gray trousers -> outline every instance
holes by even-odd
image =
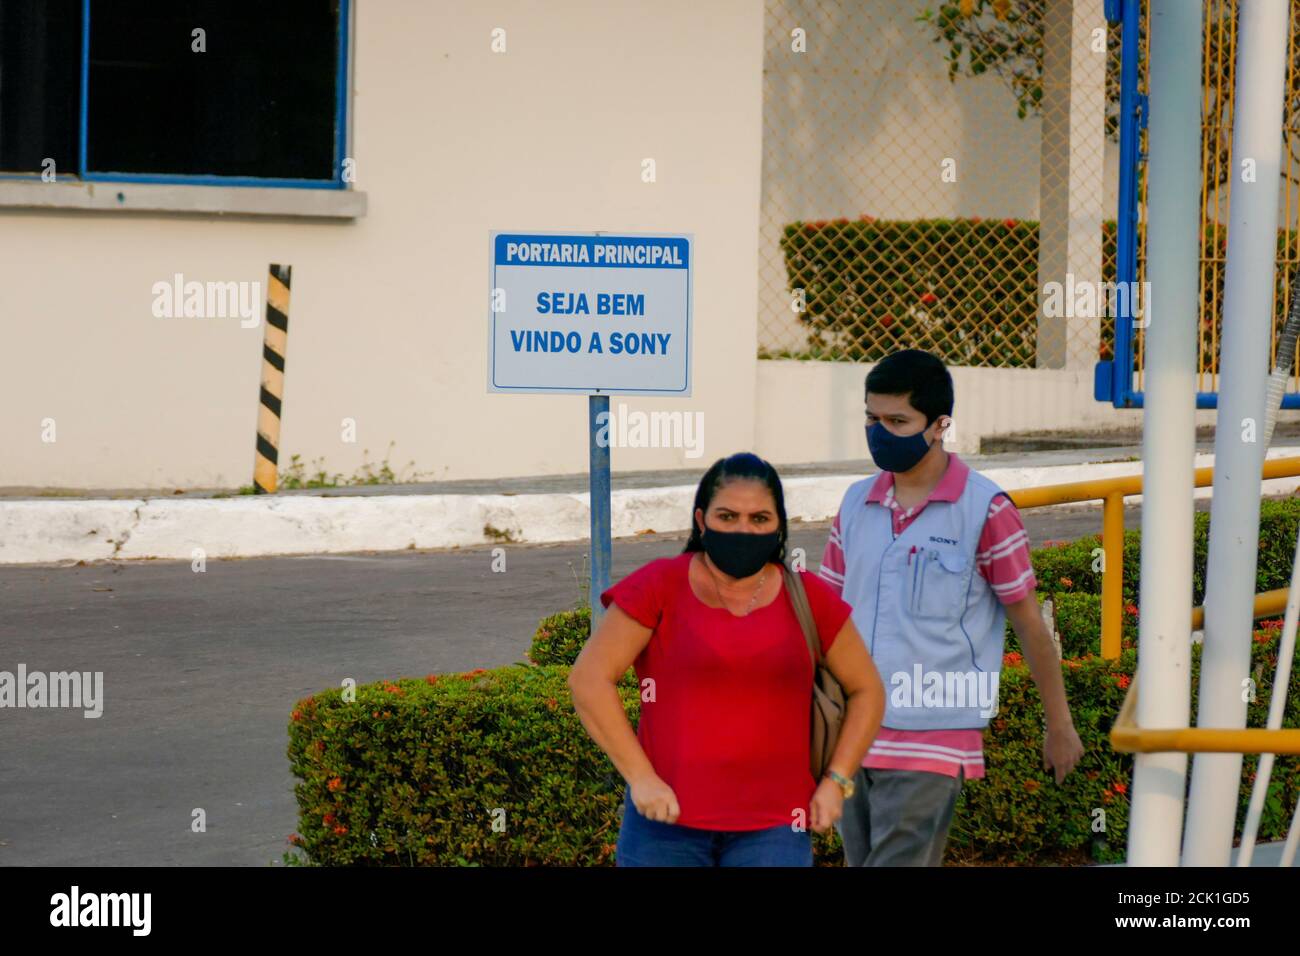
[[[961,772],[955,777],[920,771],[860,768],[855,777],[855,793],[844,805],[842,818],[837,827],[843,840],[846,866],[941,866],[955,804],[963,783]]]

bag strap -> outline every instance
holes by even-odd
[[[817,629],[802,581],[799,575],[782,564],[787,594],[803,631],[815,668],[824,661]]]

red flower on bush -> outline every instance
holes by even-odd
[[[1138,615],[1138,607],[1134,604],[1130,603],[1125,605],[1124,608],[1125,612],[1135,617],[1139,616]]]
[[[1005,654],[1003,660],[1004,666],[1013,666],[1022,664],[1023,659],[1022,655],[1018,652],[1011,651]]]
[[[884,327],[889,327],[895,320],[894,315],[886,313],[881,319],[881,325]]]
[[[1020,224],[1018,220],[1008,218],[1004,219],[1002,223],[1006,228],[1011,229],[1016,228]]]
[[[333,777],[328,782],[327,787],[330,792],[337,792],[343,788],[343,783],[340,777]]]
[[[425,677],[426,682],[430,685],[435,685],[439,679],[439,675],[430,674]]]
[[[322,818],[322,822],[327,826],[331,826],[335,823],[336,817],[333,812],[326,812]]]
[[[288,835],[287,841],[292,845],[299,846],[304,844],[303,840],[297,833]]]
[[[938,297],[934,294],[930,292],[927,292],[920,296],[920,301],[923,305],[932,306],[937,303]]]
[[[1122,782],[1117,782],[1112,785],[1112,788],[1115,793],[1123,795],[1127,793],[1127,786]]]
[[[1261,621],[1260,626],[1267,630],[1277,630],[1282,628],[1284,623],[1283,619],[1270,619]]]
[[[974,223],[978,223],[982,222],[982,217],[975,216],[973,217],[969,217],[969,222]]]
[[[1117,686],[1122,689],[1127,689],[1131,683],[1131,679],[1128,675],[1122,674],[1114,675]]]
[[[301,712],[296,709],[291,712],[291,721],[296,722],[300,720],[302,716]]]
[[[1030,793],[1036,792],[1040,787],[1041,785],[1039,781],[1032,779],[1025,780],[1023,785],[1025,790]]]
[[[1067,588],[1073,588],[1073,582],[1071,578],[1065,577],[1061,577],[1058,582],[1063,586]]]
[[[1115,794],[1109,788],[1104,790],[1102,795],[1103,801],[1107,803],[1111,802]]]
[[[348,831],[348,827],[340,824],[333,828],[333,833],[337,835],[345,835]]]

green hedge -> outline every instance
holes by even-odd
[[[568,667],[514,667],[359,686],[351,703],[335,688],[301,700],[291,716],[289,754],[299,809],[299,832],[290,840],[303,850],[309,863],[328,865],[583,865],[607,862],[613,852],[624,785],[619,774],[589,738],[574,711],[566,682]],[[632,681],[620,687],[630,719],[636,720],[639,697]],[[503,831],[494,830],[494,810],[504,810]]]
[[[293,839],[308,863],[327,865],[606,865],[612,863],[625,783],[588,736],[574,712],[565,678],[590,628],[586,607],[550,616],[540,624],[529,653],[534,665],[365,685],[350,703],[335,689],[299,701],[289,723],[289,752],[299,810],[299,830]],[[1067,659],[1062,666],[1075,723],[1087,751],[1079,767],[1059,788],[1041,769],[1042,704],[1012,638],[1000,688],[1000,709],[985,736],[988,778],[964,786],[949,842],[950,863],[1076,863],[1120,860],[1125,847],[1131,758],[1111,751],[1107,737],[1136,661],[1131,647],[1114,663],[1091,655],[1098,647],[1100,575],[1092,572],[1094,538],[1034,551],[1040,586],[1052,596]],[[1286,586],[1300,513],[1300,499],[1262,501],[1258,591]],[[1259,839],[1281,839],[1288,823],[1286,809],[1300,799],[1300,756],[1278,759]],[[1253,646],[1254,663],[1264,666],[1255,702],[1249,705],[1249,726],[1263,726],[1276,662],[1278,622],[1264,622]],[[1125,600],[1130,606],[1137,591],[1138,534],[1127,532]],[[1202,602],[1207,515],[1198,512],[1194,601]],[[842,858],[838,838],[834,833],[813,840],[818,863],[835,864]],[[619,685],[626,712],[635,727],[640,703],[632,672]],[[1300,668],[1292,678],[1285,726],[1300,726]],[[1136,606],[1125,611],[1126,645],[1136,639]],[[1106,832],[1093,833],[1094,810],[1106,811]],[[504,830],[493,830],[496,809],[504,811]],[[1248,780],[1258,758],[1246,757]],[[1240,822],[1250,791],[1243,787]],[[1199,667],[1198,648],[1193,663],[1194,687]]]
[[[873,362],[902,347],[927,349],[949,364],[964,366],[1033,367],[1036,362],[1039,222],[1033,220],[968,218],[913,220],[878,220],[866,215],[860,217],[787,223],[780,241],[790,293],[803,288],[807,306],[799,318],[806,328],[808,349],[798,352],[763,353],[760,357],[787,357]],[[1207,371],[1217,370],[1226,258],[1226,227],[1211,223],[1205,226],[1201,251],[1202,293],[1201,336]],[[1278,231],[1273,305],[1275,324],[1282,324],[1294,265],[1289,257],[1298,237],[1282,228]],[[1109,219],[1101,225],[1101,280],[1116,281],[1116,223]],[[1113,356],[1113,322],[1103,321],[1099,358]]]
[[[1038,287],[1038,222],[1018,219],[979,219],[877,220],[865,215],[855,222],[845,219],[794,222],[784,227],[781,245],[790,293],[803,288],[807,307],[798,317],[808,330],[809,352],[804,357],[873,362],[902,347],[927,349],[949,364],[964,366],[1033,367],[1036,359]],[[1115,278],[1115,223],[1103,223],[1103,278]]]
[[[1288,587],[1300,518],[1300,497],[1261,499],[1256,582],[1256,592]],[[1081,538],[1075,541],[1036,549],[1031,554],[1040,593],[1051,593],[1054,598],[1062,594],[1101,595],[1101,569],[1094,570],[1093,550],[1102,546],[1100,534]],[[1192,574],[1194,606],[1204,602],[1210,514],[1205,510],[1194,514],[1193,537],[1193,556],[1187,570]],[[1126,605],[1138,605],[1140,569],[1140,530],[1126,530],[1123,551],[1123,600]]]
[[[613,862],[624,782],[584,731],[572,707],[563,666],[547,664],[358,686],[354,703],[333,689],[302,700],[291,716],[289,751],[299,809],[299,830],[294,839],[310,863],[325,865],[603,865]],[[1042,708],[1025,665],[1012,653],[1003,672],[999,710],[986,735],[987,779],[967,782],[957,807],[950,842],[950,861],[960,863],[1078,863],[1121,859],[1126,837],[1131,757],[1112,752],[1106,739],[1136,661],[1130,650],[1117,663],[1095,658],[1065,661],[1064,674],[1076,726],[1086,749],[1084,760],[1060,787],[1041,770]],[[1288,822],[1286,810],[1300,795],[1300,757],[1279,758],[1259,839],[1282,839]],[[1277,629],[1259,631],[1253,659],[1265,669],[1248,716],[1253,727],[1263,725],[1277,649]],[[837,835],[815,837],[817,862],[831,865],[841,860]],[[635,682],[625,679],[620,688],[628,718],[636,725],[639,703]],[[1300,674],[1292,682],[1286,725],[1300,724]],[[1094,810],[1106,811],[1105,833],[1093,833]],[[504,829],[493,830],[494,810],[500,808]],[[1257,758],[1247,757],[1247,770],[1252,772]]]
[[[528,654],[528,659],[536,665],[557,664],[572,665],[590,633],[591,611],[589,604],[577,608],[556,613],[541,620],[535,633]]]

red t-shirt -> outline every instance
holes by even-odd
[[[809,771],[812,663],[805,638],[783,586],[775,601],[740,617],[723,608],[708,607],[695,595],[689,580],[690,553],[649,562],[600,595],[604,607],[612,603],[654,633],[634,664],[642,692],[638,738],[657,774],[674,790],[681,810],[677,825],[710,830],[747,831],[808,821],[808,803],[817,785]],[[825,654],[852,611],[817,575],[800,572]],[[653,679],[654,701],[647,701],[646,677]]]

